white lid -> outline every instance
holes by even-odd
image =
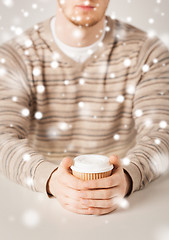
[[[75,171],[85,173],[96,173],[105,172],[109,171],[113,169],[113,165],[109,162],[109,158],[107,156],[101,155],[96,155],[90,154],[92,155],[81,155],[74,158],[74,166],[73,164],[70,168]]]

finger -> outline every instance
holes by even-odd
[[[112,187],[114,188],[110,188],[105,190],[105,189],[89,190],[83,190],[80,192],[81,198],[86,199],[107,199],[115,197],[121,195],[120,189],[121,190],[119,187]]]
[[[82,202],[76,199],[70,198],[72,197],[68,197],[65,195],[61,194],[58,199],[62,206],[66,205],[70,205],[75,208],[80,209],[88,209],[88,207],[81,203]]]
[[[61,186],[63,185],[59,186],[59,193],[60,191],[61,195],[65,195],[68,199],[70,197],[74,199],[79,200],[81,196],[81,193],[80,192],[82,191],[74,189],[67,186]]]
[[[67,157],[63,158],[63,159],[60,164],[59,167],[63,168],[64,170],[68,170],[69,169],[72,164],[73,166],[73,160],[71,158]]]
[[[71,205],[64,205],[64,207],[65,209],[78,214],[88,215],[92,215],[92,211],[94,211],[88,208],[83,208],[85,209],[82,208],[78,209]]]
[[[119,168],[123,166],[122,165],[120,159],[117,155],[113,155],[109,157],[109,161],[112,165],[113,163],[114,168],[113,169],[114,172],[114,170]]]
[[[65,172],[62,174],[62,178],[60,179],[60,183],[61,183],[66,186],[70,188],[72,188],[76,190],[80,190],[87,189],[85,182],[85,181],[78,178],[74,176],[70,173],[69,172]]]
[[[107,214],[114,211],[118,208],[118,205],[115,205],[109,208],[96,208],[90,207],[89,210],[92,215],[102,215]]]
[[[108,177],[102,178],[101,179],[89,180],[84,181],[83,186],[87,189],[94,189],[103,188],[101,189],[106,188],[104,189],[108,188],[115,187],[119,185],[120,181],[120,172],[116,171],[114,174]]]
[[[110,199],[103,199],[105,200],[99,199],[81,199],[81,201],[80,201],[83,206],[88,207],[103,208],[110,208],[114,206],[115,202],[115,199],[117,198],[112,198]]]

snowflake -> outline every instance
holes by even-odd
[[[61,5],[65,4],[65,0],[59,0]]]
[[[70,84],[69,83],[69,80],[65,80],[64,83],[66,85]]]
[[[161,129],[162,127],[163,129],[167,127],[167,125],[168,125],[166,121],[160,121],[159,125]]]
[[[106,26],[105,29],[106,32],[109,32],[110,31],[110,27],[108,26]]]
[[[15,30],[15,34],[17,35],[21,35],[23,33],[23,29],[20,27],[16,27]]]
[[[42,119],[43,115],[41,112],[37,111],[34,116],[37,120],[38,120]]]
[[[27,186],[32,187],[34,184],[33,178],[32,177],[27,177],[25,180],[25,184],[26,182]]]
[[[32,209],[28,209],[30,210],[27,210],[23,213],[22,218],[22,223],[27,227],[31,228],[35,227],[39,224],[40,220],[40,216],[39,216],[38,212]]]
[[[129,203],[127,199],[119,197],[115,197],[113,200],[113,203],[117,204],[120,208],[127,209],[129,207]]]
[[[57,68],[59,65],[60,64],[56,61],[52,61],[51,64],[52,69],[53,68]]]
[[[116,101],[120,103],[124,102],[124,96],[123,95],[119,95],[116,99]]]
[[[38,85],[36,88],[38,93],[43,93],[45,90],[45,86],[43,85]]]
[[[81,78],[79,81],[79,83],[80,85],[84,85],[85,81],[85,80]]]
[[[151,119],[146,119],[144,123],[146,127],[151,127],[153,122]]]
[[[84,107],[84,102],[79,102],[78,105],[81,109],[82,108]]]
[[[132,17],[130,16],[126,18],[127,22],[132,22]]]
[[[84,5],[87,6],[91,5],[90,4],[90,2],[88,1],[84,1]]]
[[[36,67],[32,70],[34,71],[32,72],[34,76],[38,76],[42,73],[41,72],[40,68]]]
[[[158,63],[158,59],[156,58],[154,58],[153,61],[154,64]]]
[[[1,58],[0,61],[3,65],[6,61],[4,58]]]
[[[147,35],[149,38],[152,38],[156,36],[157,34],[155,30],[148,30]]]
[[[128,94],[134,94],[135,92],[135,87],[132,85],[128,85],[126,91]]]
[[[130,164],[130,159],[127,157],[126,157],[121,160],[121,161],[124,166],[126,166]]]
[[[2,0],[3,4],[7,7],[13,7],[14,3],[14,1],[12,0]]]
[[[143,73],[144,72],[148,72],[149,70],[149,65],[145,64],[142,68]]]
[[[113,137],[115,141],[116,139],[116,141],[120,139],[120,135],[119,134],[115,134]]]
[[[143,115],[143,111],[141,109],[137,109],[135,112],[135,116],[137,117],[141,117]]]
[[[25,46],[28,47],[32,46],[32,41],[30,39],[26,39],[28,40],[25,40]]]
[[[153,24],[154,23],[154,19],[153,18],[149,18],[149,21],[148,19],[149,24]]]
[[[110,78],[115,78],[115,74],[113,73],[111,73],[110,76]]]
[[[27,153],[26,152],[23,156],[23,161],[27,162],[31,160],[29,159],[31,159],[29,154]]]
[[[33,4],[32,5],[32,9],[37,9],[38,7],[39,6],[35,3]]]
[[[65,122],[62,122],[58,123],[58,128],[62,131],[67,131],[69,129],[69,125]]]
[[[158,145],[161,143],[161,140],[157,138],[153,141]]]
[[[98,45],[99,47],[103,47],[104,43],[103,45],[103,42],[99,42]]]
[[[123,63],[124,63],[125,68],[126,67],[129,67],[131,64],[131,60],[128,58],[126,58]]]
[[[0,67],[0,77],[5,75],[6,73],[6,68],[2,67]]]
[[[30,112],[29,109],[25,108],[21,110],[21,112],[22,116],[26,117],[29,116]]]

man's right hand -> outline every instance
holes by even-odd
[[[58,169],[53,172],[48,182],[48,192],[58,199],[58,200],[63,207],[68,210],[79,214],[92,214],[91,209],[86,206],[87,205],[83,205],[83,201],[81,197],[81,190],[85,190],[85,181],[78,179],[79,178],[73,176],[71,172],[70,166],[73,164],[73,160],[67,157],[62,160],[62,161],[59,166]]]

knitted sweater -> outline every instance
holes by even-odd
[[[108,27],[103,42],[95,52],[83,63],[78,63],[64,54],[57,46],[52,36],[50,28],[50,18],[27,30],[21,35],[16,37],[1,45],[0,50],[0,171],[10,179],[34,191],[46,193],[46,184],[51,174],[59,165],[62,159],[67,156],[73,157],[83,154],[100,154],[108,156],[116,153],[122,160],[124,169],[129,173],[133,182],[132,191],[140,190],[150,182],[165,172],[168,166],[169,151],[169,52],[167,48],[157,37],[149,38],[145,32],[131,25],[117,19],[113,20],[106,16]]]

